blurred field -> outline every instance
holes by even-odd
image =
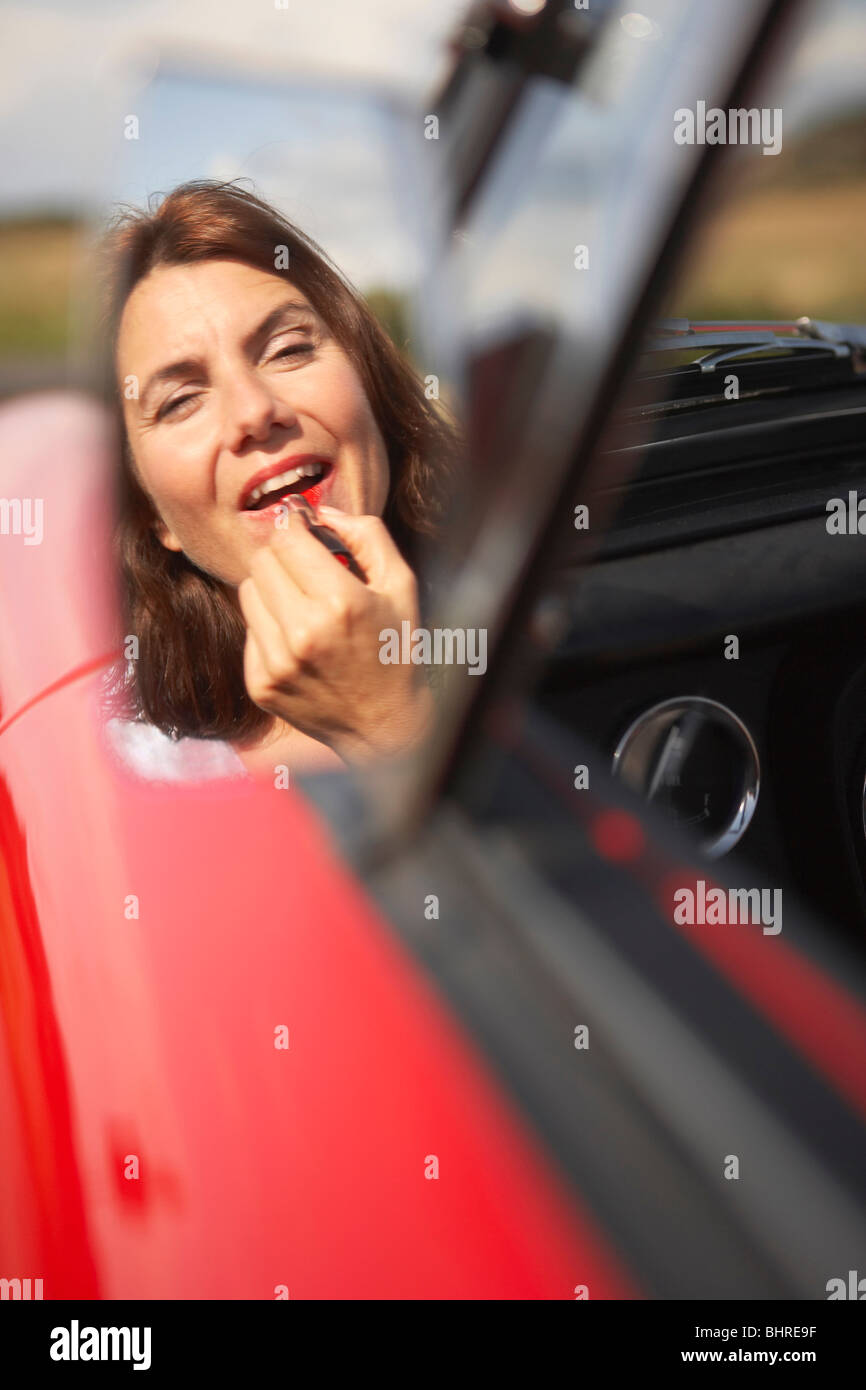
[[[700,318],[772,317],[788,319],[800,316],[866,322],[866,117],[856,110],[786,143],[780,157],[755,159],[752,152],[733,152],[725,187],[718,190],[716,207],[700,230],[682,275],[662,312],[665,316]],[[0,221],[0,394],[61,380],[68,351],[79,330],[73,319],[84,228],[62,212],[52,217]],[[398,346],[411,355],[405,309],[401,296],[387,287],[367,288],[367,299]]]
[[[81,274],[84,227],[73,219],[61,216],[0,222],[0,397],[42,386],[56,386],[68,380],[67,355],[78,330],[73,318],[77,274]],[[401,350],[408,350],[408,329],[402,296],[386,288],[373,288],[366,296],[375,314]]]
[[[753,194],[720,210],[700,236],[683,279],[675,289],[667,311],[672,316],[716,318],[759,316],[795,318],[805,314],[819,318],[866,322],[866,181],[829,187],[775,188]]]
[[[70,218],[0,222],[0,355],[19,354],[60,353],[66,348],[69,331],[69,304],[73,270],[77,257],[79,240],[78,225]]]

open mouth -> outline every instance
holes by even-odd
[[[312,504],[316,506],[322,483],[331,471],[332,465],[324,460],[310,460],[288,468],[274,475],[248,491],[242,500],[241,511],[261,511],[277,504],[285,497],[294,494],[304,494]]]

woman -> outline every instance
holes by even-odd
[[[430,716],[430,693],[421,667],[381,663],[379,632],[418,622],[418,595],[412,565],[420,537],[434,533],[456,444],[455,433],[426,400],[422,386],[365,304],[318,247],[268,205],[236,185],[197,180],[174,189],[153,213],[121,213],[108,233],[106,329],[121,408],[122,457],[119,540],[130,661],[121,693],[123,714],[159,740],[209,740],[227,746],[248,772],[315,768],[404,751],[422,737]],[[356,559],[366,584],[325,548],[287,498],[301,492]]]

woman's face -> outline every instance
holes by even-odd
[[[389,489],[387,450],[355,368],[301,292],[281,277],[232,260],[211,260],[188,265],[155,267],[134,289],[125,305],[118,335],[116,365],[128,438],[138,475],[162,520],[157,534],[167,548],[184,552],[198,567],[235,587],[249,574],[250,557],[286,519],[285,490],[302,491],[314,506],[324,501],[352,514],[382,514]]]

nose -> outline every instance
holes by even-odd
[[[223,390],[225,444],[230,451],[239,452],[248,440],[260,443],[267,439],[276,424],[290,429],[296,422],[296,415],[290,404],[281,396],[276,395],[268,383],[249,366],[232,369],[225,382]]]

